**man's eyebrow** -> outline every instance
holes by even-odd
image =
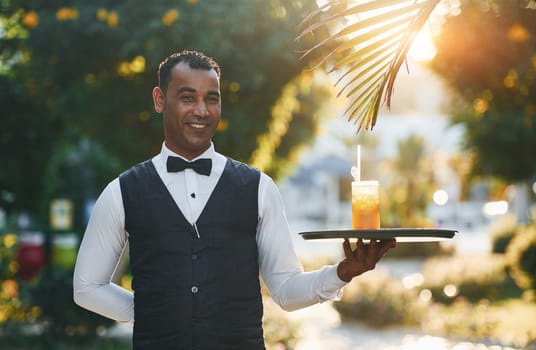
[[[212,90],[208,91],[207,95],[213,96],[220,97],[220,95],[219,91],[215,90]]]
[[[194,88],[190,87],[185,86],[187,87],[182,87],[177,90],[177,94],[179,94],[185,92],[195,93],[197,91]]]
[[[192,93],[196,93],[197,91],[197,90],[191,87],[185,86],[186,87],[182,87],[177,90],[177,95],[185,92]],[[220,94],[218,90],[212,90],[208,91],[207,95],[220,97]]]

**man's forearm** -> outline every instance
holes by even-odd
[[[130,322],[134,320],[133,294],[127,290],[115,284],[111,283],[103,285],[93,285],[84,281],[83,278],[75,278],[73,287],[74,293],[73,297],[76,303],[80,306],[101,315],[120,322]]]

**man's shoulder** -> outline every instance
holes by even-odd
[[[245,163],[229,157],[225,157],[227,158],[227,163],[226,167],[228,167],[236,169],[240,171],[243,171],[248,172],[254,174],[261,174],[261,171],[257,168]]]
[[[135,173],[146,170],[149,167],[154,167],[153,162],[152,164],[152,159],[147,159],[128,168],[122,172],[119,176],[120,177],[130,173]]]

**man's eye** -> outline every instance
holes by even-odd
[[[187,101],[187,102],[195,100],[194,99],[194,97],[190,95],[184,95],[179,98],[183,101]]]

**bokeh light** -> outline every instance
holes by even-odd
[[[433,195],[433,199],[434,203],[441,206],[446,204],[448,202],[449,196],[448,198],[448,194],[445,190],[441,189],[436,191],[435,191]]]
[[[483,210],[482,208],[484,214],[490,216],[505,215],[508,211],[508,202],[504,201],[492,201],[485,204],[484,203]]]
[[[29,11],[29,12],[25,14],[22,20],[22,23],[27,27],[32,29],[38,26],[39,22],[39,18],[38,14],[34,11]]]
[[[413,273],[413,274],[406,276],[402,279],[402,282],[405,288],[409,289],[414,288],[420,286],[424,282],[424,278],[422,274],[420,273]]]
[[[163,15],[162,19],[162,23],[167,26],[169,26],[179,19],[180,13],[177,9],[170,9]]]
[[[453,298],[458,295],[459,292],[458,287],[453,284],[448,284],[444,286],[443,291],[443,292],[447,297],[452,298]]]
[[[428,289],[424,289],[420,291],[419,296],[419,300],[424,303],[426,303],[430,302],[432,298],[432,294],[430,290]]]

